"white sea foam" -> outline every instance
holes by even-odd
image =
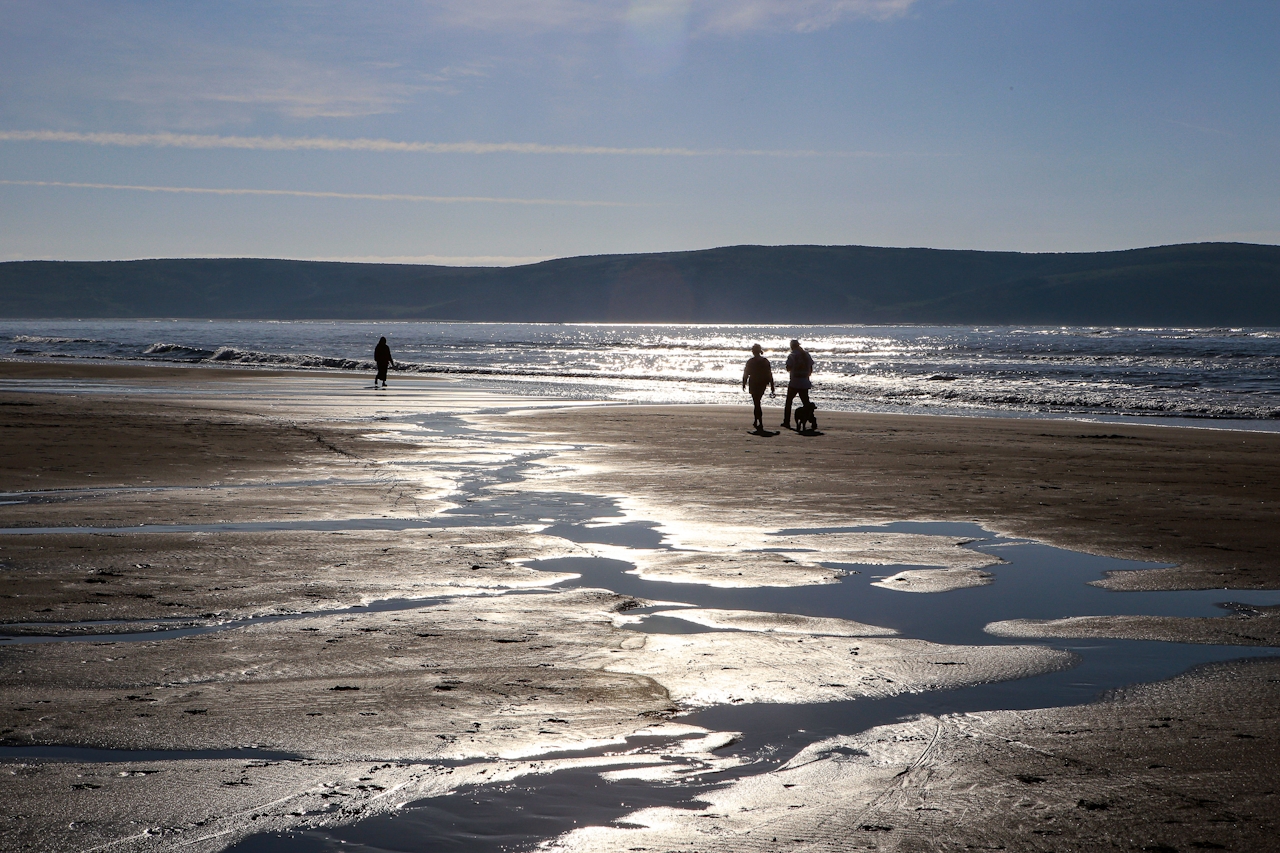
[[[233,347],[224,346],[219,348],[209,357],[208,361],[217,362],[256,365],[268,365],[282,367],[338,369],[339,370],[369,370],[375,368],[374,362],[312,354],[286,354],[237,349]]]
[[[215,354],[211,350],[179,344],[158,342],[149,346],[143,351],[143,355],[167,355],[173,357],[186,356],[190,358],[206,358]]]
[[[93,339],[60,337],[56,336],[26,335],[19,334],[11,337],[10,340],[16,343],[36,343],[59,344],[86,344],[103,343]]]

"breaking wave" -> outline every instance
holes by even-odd
[[[143,351],[143,355],[153,356],[158,355],[164,355],[171,358],[206,359],[214,355],[215,351],[198,347],[158,342],[151,345]]]
[[[105,342],[95,339],[59,337],[53,336],[23,335],[15,335],[9,339],[15,343],[42,344],[97,344]]]
[[[250,365],[264,365],[285,368],[292,368],[354,370],[369,370],[375,367],[374,362],[337,357],[308,354],[285,354],[237,349],[225,346],[219,348],[208,357],[208,361],[218,363]]]

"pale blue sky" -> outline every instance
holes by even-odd
[[[699,248],[740,243],[825,243],[1048,251],[1098,250],[1203,240],[1280,241],[1280,3],[987,0],[569,0],[246,0],[239,2],[0,0],[0,259],[99,259],[174,256],[491,260]]]

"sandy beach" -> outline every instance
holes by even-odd
[[[750,772],[753,757],[725,750],[743,734],[690,724],[684,714],[700,708],[851,703],[972,688],[1068,671],[1077,658],[1044,638],[1121,638],[1240,647],[1241,654],[1280,643],[1272,605],[1237,609],[1219,617],[1145,616],[999,620],[983,644],[921,640],[875,621],[677,600],[685,586],[726,596],[836,588],[855,566],[904,602],[1001,588],[1002,553],[947,528],[885,529],[885,523],[946,521],[1087,554],[1152,564],[1098,579],[1109,590],[1280,590],[1280,434],[1026,419],[820,413],[821,435],[749,435],[750,407],[548,407],[552,402],[480,393],[457,381],[395,378],[389,393],[361,389],[362,376],[215,369],[5,364],[0,369],[0,622],[9,641],[0,646],[1,847],[17,850],[221,850],[263,834],[360,825],[430,796],[582,769],[610,780],[719,781],[691,805],[633,810],[554,838],[552,849],[580,850],[1081,849],[1269,849],[1277,835],[1274,783],[1280,744],[1278,661],[1221,662],[1080,706],[929,714],[812,742],[780,764]],[[624,584],[596,585],[585,567],[629,565]],[[664,614],[693,631],[637,629]]]

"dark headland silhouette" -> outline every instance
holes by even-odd
[[[573,257],[508,268],[457,267],[251,259],[168,259],[110,262],[0,262],[0,316],[10,318],[73,318],[402,319],[535,322],[951,323],[1200,326],[1280,326],[1280,246],[1228,243],[1200,243],[1108,252],[1074,253],[1028,253],[845,246],[737,246],[687,252]]]

